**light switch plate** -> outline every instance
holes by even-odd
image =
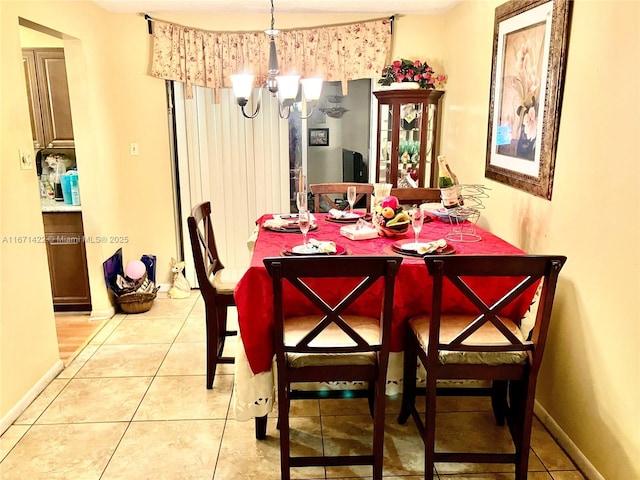
[[[21,169],[26,170],[32,169],[33,167],[32,157],[31,153],[20,149],[18,149],[20,165]]]

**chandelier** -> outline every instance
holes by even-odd
[[[280,75],[275,43],[275,36],[280,32],[274,28],[274,9],[273,0],[271,0],[271,28],[265,31],[269,39],[269,49],[268,76],[265,84],[260,87],[265,88],[273,95],[277,97],[279,106],[279,116],[284,119],[288,118],[296,102],[300,85],[302,90],[302,95],[307,103],[317,101],[321,94],[323,79],[319,77],[301,79],[299,74]],[[255,112],[249,114],[244,110],[252,93],[254,75],[248,74],[233,74],[231,78],[233,92],[245,118],[254,118],[259,114],[261,103],[261,96],[259,93]],[[313,102],[309,111],[307,115],[301,118],[309,118],[313,112]]]

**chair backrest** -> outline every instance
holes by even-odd
[[[197,277],[200,289],[204,295],[216,292],[212,282],[214,274],[225,267],[220,260],[217,251],[211,217],[211,206],[209,201],[198,204],[192,208],[191,215],[187,218],[187,222],[196,272]]]
[[[426,256],[424,260],[433,281],[432,309],[429,324],[429,345],[427,355],[428,362],[427,369],[437,367],[444,355],[450,352],[462,352],[468,356],[484,352],[509,352],[523,356],[533,377],[539,368],[546,340],[558,276],[566,260],[565,256],[539,255],[455,255],[451,256]],[[445,295],[461,295],[475,307],[478,315],[452,329],[449,321],[446,334],[442,335],[441,317],[445,315],[441,310],[445,279],[453,285],[456,291],[448,290]],[[541,280],[542,284],[536,317],[532,332],[527,339],[515,334],[512,327],[514,323],[519,326],[520,318],[508,318],[504,312],[525,295],[529,297]],[[490,343],[474,340],[473,335],[481,329],[492,328],[499,332],[497,341],[494,336]],[[500,291],[492,290],[491,294],[478,293],[479,289],[486,290],[487,282],[497,278],[510,279]]]
[[[414,204],[419,205],[423,203],[441,202],[440,189],[436,188],[392,188],[390,195],[394,196],[398,199],[400,204],[406,205],[408,204],[412,205]]]
[[[348,256],[324,256],[265,258],[264,263],[273,281],[276,356],[278,360],[278,369],[283,368],[280,364],[287,353],[352,353],[379,352],[379,364],[385,365],[388,360],[391,322],[396,274],[402,261],[402,257],[386,256]],[[285,345],[283,335],[285,316],[284,280],[286,280],[318,309],[308,314],[318,314],[322,319],[305,333],[295,345]],[[345,310],[373,286],[379,283],[380,278],[383,283],[383,291],[376,290],[375,298],[381,303],[371,306],[380,320],[381,337],[374,342],[368,341],[344,320]],[[341,346],[313,345],[314,341],[329,327],[335,330],[335,326],[353,341]],[[327,288],[327,279],[331,279],[332,285],[339,285],[339,293],[336,298],[336,288]],[[347,279],[345,283],[335,283]],[[291,300],[288,294],[287,301]],[[314,279],[326,279],[319,281]],[[326,298],[333,295],[331,299]]]
[[[325,200],[329,205],[331,209],[345,209],[348,204],[346,203],[341,207],[337,205],[333,196],[338,195],[346,195],[348,186],[355,186],[357,195],[356,200],[354,204],[358,203],[364,196],[366,199],[366,210],[370,211],[371,196],[374,192],[374,188],[372,184],[342,182],[340,183],[319,183],[309,185],[310,190],[314,197],[314,209],[315,213],[319,213],[321,200]]]

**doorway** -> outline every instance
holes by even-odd
[[[76,165],[75,148],[65,64],[63,35],[46,28],[21,19],[19,30],[24,63],[34,147],[36,153],[34,175],[38,175],[40,191],[34,191],[33,195],[40,195],[52,293],[60,358],[67,364],[105,322],[90,319],[92,307],[82,223],[82,213],[78,196],[72,201],[70,190],[62,192],[62,180],[56,175],[73,169]]]

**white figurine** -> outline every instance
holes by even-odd
[[[174,274],[172,287],[168,290],[168,297],[175,299],[190,298],[191,287],[188,281],[184,276],[182,272],[185,267],[185,261],[179,262],[172,258],[171,263],[172,271]]]

